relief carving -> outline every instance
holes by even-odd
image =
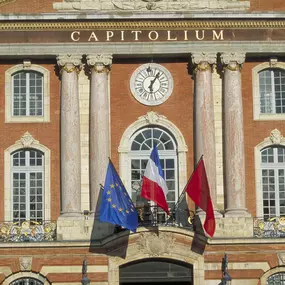
[[[282,253],[277,253],[278,263],[280,266],[283,265],[285,265],[285,252],[280,252]]]
[[[283,139],[283,137],[278,129],[274,129],[270,134],[270,139],[273,144],[280,144]]]
[[[161,115],[160,115],[157,113],[153,111],[151,111],[146,114],[146,115],[139,117],[139,119],[145,119],[148,124],[152,124],[159,123],[157,122],[161,119],[159,118],[166,118],[165,116]]]
[[[97,0],[80,0],[66,0],[63,2],[57,2],[53,4],[53,8],[57,10],[104,10],[111,11],[109,10],[145,11],[186,11],[213,10],[211,11],[227,10],[233,11],[235,10],[240,11],[248,10],[250,6],[250,1],[230,0],[209,1],[187,0],[171,0],[167,1],[157,0],[141,0],[125,1],[115,0],[111,1]]]
[[[164,234],[160,236],[156,236],[158,235],[154,233],[142,233],[139,238],[137,242],[137,247],[138,251],[144,254],[146,254],[152,257],[155,257],[169,254],[173,252],[173,248],[175,243],[175,240],[170,233],[162,233]]]
[[[31,271],[32,267],[32,257],[30,256],[27,256],[23,257],[19,257],[20,269],[22,271]]]
[[[31,147],[34,143],[38,144],[39,142],[33,138],[33,136],[28,132],[26,132],[21,138],[20,140],[15,143],[20,143],[24,146],[22,147]]]

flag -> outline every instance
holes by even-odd
[[[104,222],[108,222],[113,224],[118,225],[131,230],[135,233],[138,226],[138,215],[135,207],[122,182],[114,166],[110,159],[107,171],[106,176],[102,198],[102,201],[100,209],[100,221]]]
[[[144,173],[142,187],[141,196],[156,203],[160,207],[169,215],[169,209],[166,200],[166,196],[168,192],[168,188],[165,180],[159,158],[157,149],[155,144],[152,151]]]
[[[215,219],[213,207],[211,198],[210,194],[210,190],[204,164],[203,157],[202,157],[199,162],[190,179],[186,186],[185,190],[196,205],[206,212],[206,216],[204,224],[204,230],[209,236],[213,237],[215,230],[216,225],[215,224]]]

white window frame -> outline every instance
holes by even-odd
[[[279,114],[274,113],[268,114],[262,114],[260,111],[260,100],[259,79],[259,73],[267,69],[281,69],[285,71],[285,63],[281,62],[273,61],[269,61],[271,62],[265,62],[256,66],[252,69],[252,77],[253,99],[253,114],[254,120],[285,120],[285,113]],[[274,104],[275,106],[275,101]]]
[[[7,148],[4,153],[4,219],[7,223],[13,220],[13,213],[11,192],[12,186],[12,154],[19,150],[23,150],[29,148],[41,151],[44,156],[44,166],[43,164],[44,172],[44,186],[43,184],[44,192],[44,198],[43,196],[44,204],[43,203],[44,211],[44,219],[47,221],[51,220],[51,202],[50,175],[51,171],[50,170],[51,161],[50,150],[46,147],[33,138],[27,131],[22,138],[14,143],[15,144]]]
[[[166,133],[170,137],[174,147],[174,150],[158,150],[160,160],[161,159],[174,159],[175,187],[175,203],[178,199],[181,193],[179,193],[178,182],[178,174],[179,170],[178,168],[177,145],[171,134],[167,131],[161,128],[162,127],[153,126],[151,127],[146,127],[134,133],[130,141],[130,148],[136,136],[142,132],[147,129],[154,128],[160,129],[161,130]],[[131,150],[129,153],[129,155],[130,163],[132,159],[141,159],[148,160],[150,156],[152,149],[148,150],[141,150],[137,151]],[[129,179],[128,184],[129,185],[125,185],[130,196],[131,198],[132,196],[132,190],[131,179]],[[131,162],[129,165],[129,173],[131,173]]]
[[[265,138],[264,141],[255,146],[254,150],[255,166],[255,174],[256,196],[256,216],[262,219],[264,215],[263,210],[263,201],[262,180],[262,176],[261,174],[262,168],[261,151],[266,148],[275,146],[276,147],[285,147],[285,140],[278,129],[273,129],[270,134],[269,137]]]
[[[13,174],[16,173],[20,174],[21,173],[25,173],[26,184],[25,186],[26,192],[25,197],[26,195],[26,219],[24,220],[31,220],[30,213],[31,213],[30,206],[30,195],[31,197],[30,188],[30,174],[33,173],[42,173],[42,182],[44,182],[44,155],[41,151],[42,157],[42,165],[40,166],[30,166],[30,151],[39,151],[38,149],[28,148],[20,150],[19,150],[11,154],[11,158],[12,162],[11,167],[11,204],[13,207],[13,199],[14,201],[13,191],[14,187],[13,186],[13,180],[14,182]],[[20,151],[25,151],[25,166],[14,166],[13,163],[13,156]],[[45,220],[44,211],[44,193],[45,189],[44,188],[44,183],[42,186],[42,216],[40,220],[44,221]],[[37,221],[37,215],[36,217],[31,219]],[[12,217],[14,220],[13,210],[12,208]],[[21,220],[20,216],[18,220]],[[21,204],[20,202],[19,200],[19,204]],[[19,208],[19,212],[21,211]]]
[[[45,68],[39,65],[24,62],[23,64],[16,65],[8,69],[5,73],[5,123],[29,123],[46,122],[50,122],[50,72]],[[14,116],[13,113],[13,75],[22,71],[26,71],[37,72],[43,75],[43,86],[42,84],[43,92],[43,116]]]
[[[179,164],[179,170],[177,179],[178,183],[178,194],[184,189],[188,178],[187,169],[187,154],[188,148],[186,144],[185,140],[180,130],[170,121],[164,116],[154,112],[150,111],[145,115],[138,118],[138,120],[133,123],[127,128],[123,134],[118,148],[120,165],[120,176],[123,182],[126,187],[130,185],[131,181],[130,170],[131,172],[131,155],[130,157],[132,136],[139,130],[143,128],[153,126],[160,127],[163,129],[167,129],[169,133],[173,136],[176,141],[177,151],[177,160]]]

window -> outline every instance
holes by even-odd
[[[167,201],[170,209],[173,208],[178,197],[177,174],[177,158],[176,143],[170,134],[165,129],[154,127],[147,127],[149,128],[144,128],[135,133],[131,139],[131,149],[130,153],[131,167],[131,180],[129,189],[132,189],[132,198],[138,207],[150,202],[140,196],[142,176],[143,176],[148,160],[154,144],[156,144],[159,154],[160,160],[164,175],[169,191],[167,197]]]
[[[267,285],[285,285],[285,273],[283,272],[279,272],[281,273],[277,273],[270,276],[267,280]]]
[[[49,86],[50,82],[50,74],[48,70],[38,65],[32,64],[28,60],[22,64],[17,65],[10,68],[5,72],[5,122],[8,123],[14,123],[12,122],[21,123],[48,122],[50,121],[50,90]]]
[[[13,78],[12,82],[13,84],[13,102],[12,106],[13,112],[13,116],[43,116],[43,75],[38,72],[30,71],[20,71],[12,76]]]
[[[263,199],[263,215],[265,219],[277,216],[285,216],[285,148],[281,147],[273,146],[261,150],[261,183]]]
[[[267,69],[259,72],[259,80],[260,102],[260,110],[261,114],[280,114],[285,113],[285,71],[280,69]]]
[[[44,196],[44,158],[43,153],[37,150],[29,149],[23,149],[12,154],[12,201],[13,221],[20,221],[31,220],[39,222],[43,220]]]
[[[18,279],[10,283],[12,285],[42,285],[45,284],[40,281],[32,278],[20,278],[22,279]]]

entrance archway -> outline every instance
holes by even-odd
[[[167,259],[149,258],[151,259],[145,259],[130,263],[120,266],[119,271],[119,275],[120,285],[134,285],[138,283],[141,285],[160,285],[165,284],[169,285],[173,284],[188,285],[193,285],[193,265],[173,260]]]

